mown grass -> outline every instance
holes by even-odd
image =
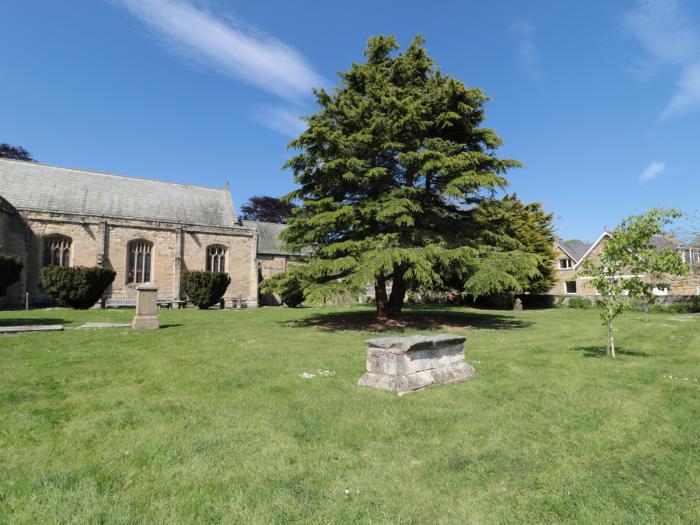
[[[593,311],[556,310],[506,313],[462,309],[414,311],[390,333],[464,332],[467,336],[466,355],[479,374],[470,382],[442,386],[401,397],[355,385],[364,368],[366,338],[377,335],[368,309],[264,309],[256,311],[160,311],[162,330],[134,332],[126,329],[76,330],[85,321],[129,322],[132,311],[72,311],[59,309],[27,312],[0,312],[0,323],[65,322],[65,332],[0,336],[0,523],[210,523],[700,523],[700,316],[653,314],[645,325],[640,314],[627,313],[616,326],[620,357],[615,362],[604,357],[605,332]],[[336,375],[302,380],[300,373],[330,370]]]

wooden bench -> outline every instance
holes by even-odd
[[[178,309],[185,308],[188,300],[169,300],[161,299],[157,300],[157,307],[162,308],[170,309],[174,307]]]
[[[135,299],[119,298],[109,298],[105,300],[104,305],[105,308],[134,307],[136,304]]]
[[[136,306],[136,303],[135,299],[121,298],[109,298],[104,301],[104,308],[113,308],[128,307],[132,308]],[[178,308],[183,308],[187,305],[187,300],[158,299],[156,303],[159,307],[169,309],[174,307]]]

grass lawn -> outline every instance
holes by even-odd
[[[109,523],[630,523],[700,523],[700,315],[651,314],[647,325],[638,314],[626,313],[617,324],[618,360],[605,359],[605,332],[594,311],[555,310],[506,313],[467,309],[415,310],[387,334],[447,331],[467,334],[466,359],[477,368],[476,380],[437,387],[401,397],[356,385],[365,365],[365,339],[375,336],[370,310],[264,308],[256,311],[160,311],[162,330],[135,332],[125,329],[76,330],[85,321],[129,322],[132,310],[0,312],[0,324],[39,322],[66,324],[65,332],[0,336],[0,523],[102,522]],[[336,375],[301,379],[300,373],[330,370]]]

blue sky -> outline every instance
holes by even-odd
[[[542,201],[555,215],[561,237],[594,240],[604,226],[613,227],[622,217],[660,205],[685,210],[693,222],[698,220],[700,138],[700,2],[663,0],[587,1],[399,2],[358,0],[350,2],[203,0],[4,0],[0,22],[0,47],[4,50],[0,81],[0,141],[26,147],[40,162],[137,176],[222,187],[229,180],[236,207],[255,194],[282,195],[294,187],[291,174],[280,169],[290,154],[285,145],[300,128],[296,116],[314,111],[311,86],[333,87],[337,72],[360,60],[369,35],[394,33],[403,47],[419,32],[427,39],[427,48],[444,71],[490,95],[487,123],[505,139],[502,155],[523,161],[528,168],[510,172],[510,189],[528,201]]]

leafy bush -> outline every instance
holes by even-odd
[[[665,306],[657,304],[650,304],[648,310],[649,312],[662,313],[696,313],[700,312],[700,296],[693,296],[686,300],[686,299]],[[637,299],[630,299],[627,304],[629,309],[639,312],[644,312],[644,302]]]
[[[568,307],[576,309],[589,309],[592,307],[592,303],[590,299],[577,297],[572,297],[568,303]]]
[[[672,304],[667,307],[666,310],[675,313],[696,313],[700,312],[700,296],[695,296],[686,301],[678,302]]]
[[[185,271],[182,274],[182,284],[184,289],[192,303],[201,309],[206,309],[219,302],[229,285],[231,280],[228,274],[223,272]]]
[[[283,303],[289,307],[294,308],[302,304],[306,298],[304,291],[306,283],[301,274],[301,267],[291,267],[288,271],[276,275],[264,280],[261,284],[261,291],[264,293],[275,293],[279,295]]]
[[[84,267],[80,266],[72,267],[49,266],[43,268],[40,273],[41,283],[46,292],[61,303],[77,309],[86,309],[92,307],[99,300],[106,289],[114,280],[116,272],[110,269],[95,267]]]
[[[14,256],[4,256],[0,255],[0,297],[5,295],[8,287],[17,282],[20,278],[23,267],[23,264],[20,259]]]

